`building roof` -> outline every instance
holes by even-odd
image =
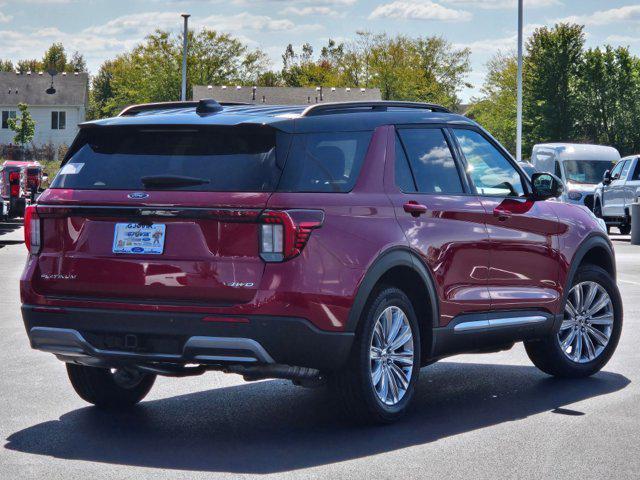
[[[226,126],[249,125],[268,125],[286,132],[341,131],[360,131],[371,130],[381,125],[424,123],[437,123],[475,125],[475,123],[467,118],[456,114],[434,111],[427,105],[410,108],[391,107],[385,111],[376,111],[364,108],[342,108],[338,103],[332,110],[320,115],[307,116],[303,114],[308,105],[297,106],[241,105],[225,105],[220,112],[198,115],[195,106],[164,108],[160,108],[131,115],[86,122],[80,126],[86,128],[108,126],[143,126],[147,125],[162,126],[189,125],[202,126],[207,125]]]
[[[208,98],[212,98],[219,102],[232,102],[274,105],[305,105],[326,102],[362,101],[381,100],[381,93],[379,89],[320,87],[309,88],[305,87],[261,87],[213,86],[193,86],[193,99],[198,100]]]
[[[51,78],[49,74],[45,73],[18,74],[13,72],[0,72],[0,105],[9,106],[16,106],[20,103],[25,103],[30,106],[86,106],[88,99],[88,73],[72,74],[59,74],[54,77],[55,94],[47,94],[46,90],[51,86]]]

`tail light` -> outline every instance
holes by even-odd
[[[18,197],[20,193],[20,173],[18,172],[11,172],[9,173],[10,195],[12,197]]]
[[[319,210],[270,210],[264,212],[260,218],[260,257],[267,262],[281,262],[295,257],[300,254],[306,245],[313,230],[320,227],[324,219],[324,213]]]
[[[37,213],[36,206],[32,205],[25,208],[24,225],[25,245],[31,254],[39,254],[41,247],[41,221]]]

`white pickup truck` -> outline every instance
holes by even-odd
[[[612,170],[605,172],[602,181],[596,188],[594,199],[594,214],[604,220],[608,227],[617,226],[622,234],[628,234],[631,230],[631,205],[640,195],[640,167],[639,156],[635,155],[621,159]]]

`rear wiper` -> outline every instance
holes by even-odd
[[[207,184],[211,182],[207,179],[187,176],[159,175],[154,176],[147,176],[140,178],[145,187],[157,187],[161,188],[170,187],[191,186]]]

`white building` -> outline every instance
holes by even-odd
[[[210,85],[206,86],[193,86],[193,99],[198,100],[208,98],[212,98],[219,102],[235,102],[253,104],[282,105],[300,105],[331,102],[362,101],[370,101],[381,100],[381,91],[375,87],[367,89],[356,87],[352,88],[334,87],[268,87],[234,86],[219,86]]]
[[[73,74],[60,74],[54,77],[53,82],[55,93],[46,93],[51,86],[51,77],[46,73],[35,73],[19,74],[11,72],[0,72],[0,144],[13,144],[15,133],[8,128],[7,120],[19,114],[17,107],[19,103],[27,103],[30,114],[36,123],[33,143],[39,147],[45,144],[52,143],[56,149],[63,144],[69,146],[73,140],[78,130],[77,125],[85,121],[88,102],[88,77],[87,73]]]

